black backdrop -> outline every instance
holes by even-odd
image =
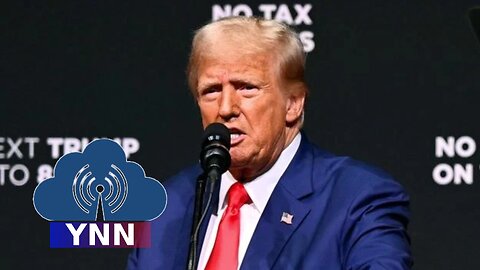
[[[148,176],[163,180],[186,165],[196,162],[202,129],[197,109],[187,88],[184,72],[193,31],[212,18],[213,5],[236,7],[241,3],[250,7],[254,15],[261,15],[260,4],[286,4],[295,19],[294,5],[313,5],[308,15],[312,22],[296,26],[298,30],[312,32],[315,47],[307,57],[307,77],[311,93],[307,104],[305,129],[313,141],[331,152],[356,158],[381,167],[393,174],[411,195],[412,209],[411,235],[416,269],[480,269],[479,242],[480,236],[479,153],[466,157],[435,156],[435,138],[468,136],[473,142],[480,137],[480,129],[477,123],[480,82],[480,48],[467,17],[468,8],[479,5],[479,1],[356,1],[283,2],[233,1],[223,3],[180,0],[149,4],[88,1],[59,2],[15,1],[0,8],[0,164],[4,169],[0,182],[0,269],[62,268],[83,269],[118,269],[124,267],[128,249],[49,249],[49,224],[37,215],[32,205],[32,194],[37,182],[37,169],[43,164],[55,165],[47,138],[133,137],[139,141],[140,149],[129,158],[142,164]],[[432,171],[440,162],[450,166],[472,164],[472,178],[468,181],[440,183],[432,178]],[[9,157],[10,143],[26,137],[38,138],[33,155],[28,157],[29,144],[20,144],[21,158],[15,154]],[[22,163],[29,171],[29,179],[18,185],[23,173],[18,171],[11,176],[7,169]]]

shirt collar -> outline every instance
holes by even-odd
[[[267,171],[253,180],[245,184],[244,186],[252,201],[254,206],[259,212],[261,214],[265,208],[270,197],[276,185],[292,160],[299,147],[301,139],[301,133],[299,132],[292,141],[282,152],[277,160],[271,168]],[[233,177],[229,171],[228,171],[222,175],[221,184],[219,194],[219,200],[218,209],[223,209],[226,205],[225,198],[226,200],[226,195],[229,189],[237,180]]]

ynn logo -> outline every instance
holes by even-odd
[[[34,205],[38,214],[50,222],[50,247],[55,248],[78,247],[150,247],[150,221],[160,216],[166,207],[167,195],[163,186],[155,179],[146,177],[143,169],[139,164],[126,160],[125,151],[115,142],[108,139],[99,139],[91,142],[85,149],[83,153],[70,153],[60,158],[55,166],[53,178],[48,179],[39,184],[35,190],[33,198]]]

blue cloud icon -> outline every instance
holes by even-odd
[[[34,206],[38,214],[49,221],[146,221],[156,219],[164,210],[167,203],[167,192],[160,182],[152,178],[146,177],[143,168],[138,164],[127,160],[123,149],[115,142],[109,139],[98,139],[91,142],[82,153],[70,153],[60,158],[55,166],[53,177],[42,182],[36,187],[33,197]]]

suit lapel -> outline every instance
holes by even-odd
[[[298,150],[292,161],[276,186],[257,225],[242,263],[241,269],[271,269],[274,265],[279,255],[292,234],[296,231],[310,211],[310,207],[301,200],[312,193],[311,173],[312,169],[311,165],[313,161],[311,153],[311,148],[304,134],[302,134],[302,141]],[[293,216],[292,223],[284,222],[281,221],[283,212]]]

